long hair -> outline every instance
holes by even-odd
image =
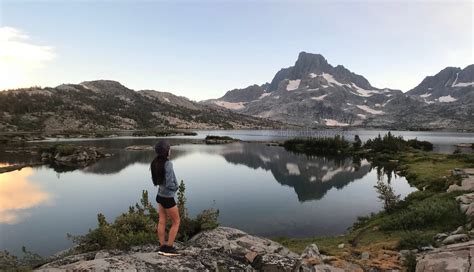
[[[159,141],[155,146],[156,157],[154,159],[151,163],[150,167],[152,179],[153,183],[155,186],[163,184],[165,179],[165,164],[168,159],[169,149],[170,151],[170,145],[165,141]]]

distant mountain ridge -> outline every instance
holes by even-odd
[[[220,106],[244,114],[313,127],[322,127],[327,126],[346,127],[350,126],[404,129],[474,129],[473,105],[474,87],[474,65],[470,65],[464,69],[449,67],[434,76],[426,77],[420,85],[406,93],[397,90],[385,88],[381,89],[372,86],[366,78],[351,71],[341,65],[333,66],[321,55],[301,52],[293,66],[281,69],[275,75],[271,82],[260,85],[253,85],[243,89],[234,89],[228,92],[221,98],[202,101],[203,104]]]
[[[281,123],[236,113],[229,110],[217,107],[211,107],[194,102],[186,98],[176,96],[170,93],[150,90],[135,91],[124,86],[118,82],[109,80],[85,81],[79,84],[63,84],[53,88],[42,88],[36,87],[4,91],[0,93],[0,130],[6,131],[55,130],[123,130],[169,128],[187,129],[258,128],[267,128],[282,127]]]
[[[416,87],[406,93],[407,95],[416,96],[427,103],[448,102],[453,102],[459,100],[472,100],[474,97],[473,87],[474,89],[474,64],[468,66],[463,69],[455,67],[448,67],[442,70],[436,75],[427,77]]]
[[[220,98],[197,102],[165,92],[150,90],[134,91],[115,81],[107,80],[86,81],[79,84],[63,84],[53,88],[34,87],[0,92],[0,130],[5,131],[30,130],[89,130],[169,128],[212,129],[267,128],[277,128],[286,127],[290,124],[314,128],[331,127],[348,127],[402,129],[449,129],[474,130],[474,64],[464,68],[448,67],[433,76],[428,76],[417,86],[406,93],[388,88],[376,88],[363,76],[353,72],[341,65],[333,66],[321,55],[301,52],[294,65],[278,71],[270,82],[231,90]]]

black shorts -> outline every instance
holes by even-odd
[[[164,197],[157,195],[156,200],[159,204],[160,204],[166,209],[172,208],[172,207],[176,206],[176,203],[174,198],[172,197]]]

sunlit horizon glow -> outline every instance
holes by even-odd
[[[433,75],[448,66],[463,68],[474,62],[473,1],[379,1],[282,1],[274,2],[260,1],[128,1],[24,1],[0,0],[0,90],[33,86],[54,87],[61,84],[103,79],[115,80],[134,90],[150,89],[169,92],[195,100],[200,100],[220,97],[228,90],[269,82],[279,69],[293,65],[300,51],[322,54],[334,66],[341,64],[353,72],[365,76],[374,87],[407,90],[415,87],[427,76]]]
[[[51,195],[43,190],[36,184],[30,181],[29,178],[33,173],[32,168],[25,168],[20,171],[16,171],[2,174],[0,176],[0,223],[13,224],[17,223],[28,216],[28,210],[43,204],[48,203],[51,199]]]
[[[31,43],[30,37],[20,30],[12,27],[5,26],[0,28],[0,89],[6,89],[31,86],[36,84],[31,80],[31,76],[40,69],[45,67],[47,63],[53,60],[55,55],[51,46],[42,46]]]

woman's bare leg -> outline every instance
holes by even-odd
[[[169,232],[168,242],[167,245],[169,246],[173,246],[174,241],[176,237],[177,233],[179,229],[180,222],[180,218],[179,211],[177,206],[174,206],[174,207],[167,209],[166,210],[167,215],[171,217],[172,221],[172,225]]]
[[[159,221],[157,227],[157,234],[159,239],[160,245],[160,246],[165,245],[165,241],[166,223],[166,211],[164,207],[160,204],[158,204],[159,216]]]

